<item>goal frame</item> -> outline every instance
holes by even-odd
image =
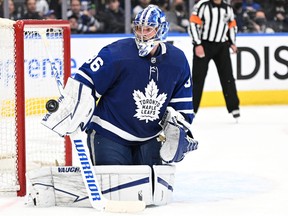
[[[37,26],[46,27],[61,27],[63,30],[63,63],[65,71],[64,76],[64,85],[71,73],[71,59],[70,36],[71,34],[69,22],[65,20],[19,20],[14,23],[15,41],[15,61],[16,81],[17,85],[15,85],[16,89],[16,113],[15,117],[17,126],[16,135],[18,144],[17,145],[17,155],[18,165],[17,169],[20,188],[17,192],[17,196],[26,196],[26,179],[25,175],[26,171],[26,152],[25,129],[25,99],[24,60],[24,27],[29,26],[37,28]],[[68,166],[72,165],[72,151],[70,138],[67,136],[65,139],[65,165]]]

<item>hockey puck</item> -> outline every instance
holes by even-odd
[[[51,99],[47,101],[46,106],[47,111],[51,112],[52,113],[57,111],[59,107],[59,105],[58,101],[55,100],[55,99]]]

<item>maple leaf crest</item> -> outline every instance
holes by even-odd
[[[141,120],[145,120],[147,124],[149,120],[150,121],[153,121],[160,118],[159,117],[160,109],[163,105],[167,98],[167,94],[163,93],[158,95],[159,90],[154,80],[151,80],[145,89],[145,94],[138,90],[134,90],[133,94],[133,98],[135,101],[136,107],[137,105],[136,113],[134,116]]]

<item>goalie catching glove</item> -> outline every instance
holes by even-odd
[[[198,142],[193,138],[191,130],[191,125],[187,122],[186,122],[184,118],[180,113],[176,111],[171,107],[167,107],[167,109],[162,119],[159,124],[163,129],[163,133],[158,137],[162,141],[162,145],[160,151],[160,155],[163,161],[167,163],[179,162],[182,161],[186,154],[191,151],[196,150],[198,146]]]
[[[41,123],[61,136],[64,136],[73,133],[79,126],[83,132],[90,121],[94,111],[95,107],[95,100],[92,94],[92,90],[88,87],[82,83],[75,80],[76,79],[69,78],[64,89],[63,93],[58,100],[59,108],[54,112],[50,112],[46,114],[43,118]]]

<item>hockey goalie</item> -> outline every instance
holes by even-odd
[[[93,205],[94,201],[103,197],[108,200],[125,201],[140,201],[148,205],[164,205],[172,201],[172,197],[175,171],[175,163],[182,161],[187,153],[197,149],[198,143],[192,136],[191,125],[193,119],[192,86],[189,64],[183,52],[169,43],[165,42],[169,26],[164,13],[156,5],[149,5],[134,18],[133,27],[135,38],[122,39],[104,47],[97,55],[91,58],[83,64],[73,78],[69,78],[62,94],[57,103],[50,105],[54,112],[49,112],[43,117],[42,124],[62,136],[68,135],[72,138],[80,166],[70,167],[52,167],[28,172],[27,176],[30,181],[29,198],[31,204],[38,206],[78,206],[87,207]],[[81,139],[75,138],[75,134],[86,137]],[[92,180],[94,172],[97,178]],[[88,146],[88,152],[84,149]]]

